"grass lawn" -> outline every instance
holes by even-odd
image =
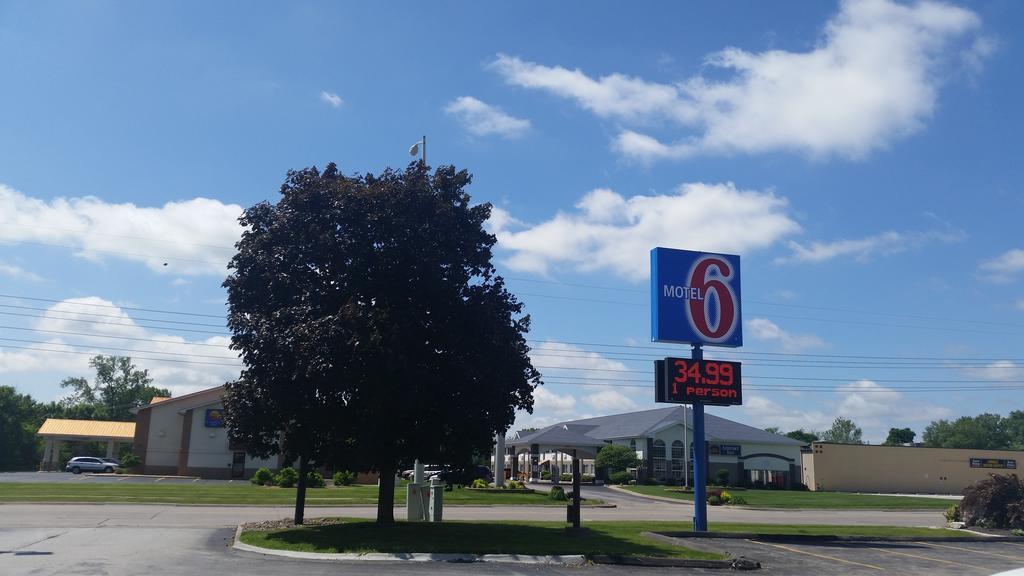
[[[440,523],[418,523],[398,522],[391,526],[378,526],[371,520],[345,519],[344,523],[266,531],[244,531],[240,539],[245,543],[268,548],[298,551],[338,553],[396,552],[551,555],[594,554],[720,559],[725,556],[665,544],[642,536],[642,532],[653,529],[682,530],[690,523],[620,522],[585,522],[583,531],[575,532],[566,528],[566,524],[558,522],[474,522],[448,521]]]
[[[889,509],[900,510],[923,509],[945,509],[957,502],[953,500],[899,496],[882,496],[850,493],[768,490],[745,490],[741,491],[729,491],[731,495],[745,498],[748,506],[791,509]],[[679,492],[680,488],[668,486],[627,486],[628,490],[642,494],[674,498],[693,501],[692,493]]]
[[[311,552],[344,553],[391,552],[560,555],[573,554],[600,554],[713,559],[721,556],[666,544],[641,536],[642,532],[691,532],[691,522],[599,522],[583,522],[584,530],[578,533],[566,529],[566,525],[558,522],[474,522],[448,521],[438,524],[398,522],[392,526],[377,526],[372,520],[344,519],[341,524],[260,531],[244,531],[240,539],[245,543],[267,548]],[[776,525],[712,523],[708,528],[713,531],[770,534],[867,536],[884,537],[963,536],[962,532],[942,529],[878,526]]]
[[[50,483],[0,483],[0,502],[71,502],[138,503],[216,504],[269,505],[290,505],[294,503],[295,489],[255,486],[248,483],[216,484],[167,484],[155,482],[140,483],[130,482],[97,482],[83,480],[74,482]],[[513,505],[564,506],[566,502],[555,502],[543,493],[491,493],[456,489],[444,495],[445,505]],[[376,505],[377,489],[376,485],[356,485],[307,490],[306,504],[310,506]],[[396,487],[395,505],[405,505],[405,487]],[[588,500],[586,504],[597,504],[601,501]]]

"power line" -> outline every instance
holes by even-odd
[[[140,356],[132,356],[132,359],[165,362],[191,364],[210,365],[230,367],[241,368],[241,364],[232,364],[198,361],[181,360]],[[44,352],[92,356],[96,355],[90,352],[82,352],[67,350],[58,350],[12,345],[8,345],[3,348],[19,349]]]
[[[124,316],[113,314],[104,314],[65,310],[53,310],[50,308],[40,308],[28,306],[23,306],[7,304],[0,304],[0,308],[19,309],[46,312],[55,312],[65,314],[72,314],[102,318],[124,319]],[[211,327],[222,328],[226,327],[222,324],[213,324],[194,322],[167,320],[156,318],[129,318],[133,321],[146,321],[173,324]]]
[[[173,327],[169,326],[157,326],[129,323],[122,323],[101,321],[86,319],[67,318],[65,317],[8,312],[0,311],[0,315],[44,319],[58,320],[72,322],[87,323],[97,325],[119,326],[137,328],[148,328],[152,329],[196,333],[209,334],[227,336],[226,332]]]
[[[25,300],[68,304],[78,306],[84,306],[108,308],[114,308],[124,310],[129,310],[191,316],[217,318],[222,320],[226,317],[222,315],[206,314],[149,308],[144,308],[103,304],[76,302],[68,302],[67,299],[60,300],[5,294],[0,294],[0,298],[18,299]]]
[[[169,352],[156,350],[134,349],[129,349],[104,346],[60,343],[45,341],[5,338],[0,338],[0,341],[48,345],[53,346],[61,346],[75,348],[81,348],[103,350],[107,350],[122,353],[118,355],[131,355],[139,352],[166,355],[229,360],[237,360],[238,357],[173,352]]]
[[[123,336],[115,336],[90,333],[51,330],[0,325],[0,329],[5,329],[32,332],[68,335],[80,336],[92,338],[97,338],[136,341],[175,345],[212,347],[225,349],[229,349],[229,345],[218,344],[187,342],[181,342],[148,338],[143,338]]]

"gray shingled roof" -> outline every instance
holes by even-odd
[[[682,405],[670,407],[563,422],[523,436],[515,443],[523,443],[553,428],[567,426],[570,431],[599,440],[606,440],[647,436],[667,426],[683,422],[683,415],[685,411],[687,421],[692,429],[693,416],[690,409]],[[765,443],[769,444],[804,445],[800,441],[713,415],[705,413],[705,436],[710,440]],[[531,441],[530,443],[550,443]]]

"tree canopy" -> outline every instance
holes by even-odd
[[[887,438],[883,443],[884,445],[897,446],[913,443],[916,433],[909,428],[890,428]]]
[[[838,416],[834,421],[830,429],[822,432],[820,439],[825,442],[839,443],[844,444],[862,444],[862,431],[849,417]]]
[[[447,165],[431,174],[421,161],[401,171],[345,176],[332,163],[322,172],[314,168],[289,172],[276,205],[264,202],[247,209],[240,220],[245,228],[226,280],[233,348],[239,351],[245,366],[238,381],[228,383],[225,401],[230,434],[255,454],[282,453],[300,462],[334,462],[347,468],[379,471],[378,522],[393,522],[394,472],[416,459],[442,464],[462,464],[475,453],[489,453],[492,439],[512,424],[516,410],[532,411],[534,388],[541,380],[530,362],[525,338],[530,320],[490,263],[495,237],[482,228],[490,214],[490,204],[471,205],[466,189],[472,177]],[[295,518],[301,522],[302,473]]]
[[[630,467],[638,466],[640,462],[635,451],[626,446],[612,444],[608,444],[600,449],[596,457],[595,464],[595,468],[604,468],[610,473],[623,471]]]
[[[997,414],[986,413],[975,416],[963,416],[951,422],[945,419],[934,421],[925,428],[923,435],[925,446],[947,448],[998,449],[1021,449],[1024,438],[1020,434],[1020,425],[1024,420],[1024,412],[1014,410],[1006,419]]]
[[[61,388],[71,388],[74,392],[63,399],[60,403],[70,411],[74,412],[84,419],[96,419],[122,421],[130,421],[134,419],[131,409],[146,404],[154,396],[170,397],[170,391],[152,386],[153,379],[149,375],[148,370],[137,369],[130,357],[123,357],[99,355],[90,359],[90,366],[96,371],[92,384],[84,377],[65,378],[61,383]]]
[[[806,444],[810,444],[819,440],[819,433],[812,431],[806,431],[801,428],[786,433],[785,436],[802,442]]]

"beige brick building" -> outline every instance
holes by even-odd
[[[994,473],[1002,474],[1017,473],[1017,465],[1024,462],[1024,451],[1008,451],[869,445],[836,444],[815,442],[801,456],[803,482],[812,490],[855,492],[957,494],[965,487]]]

